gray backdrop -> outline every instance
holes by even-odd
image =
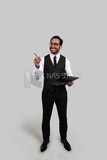
[[[106,0],[75,0],[69,0],[65,1],[57,0],[52,1],[50,0],[26,0],[14,0],[6,1],[0,0],[0,68],[1,74],[0,93],[1,97],[0,102],[0,151],[1,149],[0,159],[4,160],[8,159],[15,160],[35,160],[47,159],[58,160],[62,159],[83,160],[97,159],[99,160],[107,158],[106,149],[107,140],[106,107],[107,103],[106,102],[107,77],[106,73],[107,35],[107,13]],[[41,57],[45,55],[49,52],[48,47],[50,38],[54,35],[60,35],[64,41],[64,45],[61,52],[64,55],[71,61],[72,70],[74,75],[78,75],[80,77],[71,88],[67,87],[69,100],[68,101],[68,139],[70,142],[73,150],[70,152],[65,151],[60,141],[58,126],[58,118],[56,110],[54,106],[51,122],[51,140],[47,152],[40,154],[39,148],[42,141],[41,126],[42,109],[41,102],[41,88],[31,85],[31,88],[24,88],[24,71],[32,71],[34,68],[33,61],[34,57],[33,52],[38,53]]]

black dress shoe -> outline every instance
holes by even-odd
[[[47,145],[49,142],[49,140],[44,140],[40,148],[40,151],[43,152],[47,149]]]
[[[61,138],[61,142],[63,143],[64,147],[67,151],[70,151],[71,149],[71,147],[69,143],[66,139],[62,140]]]

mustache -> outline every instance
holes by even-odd
[[[50,49],[57,49],[54,47],[55,48],[51,47],[50,47]]]

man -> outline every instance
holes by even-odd
[[[65,84],[66,83],[64,83],[60,81],[59,82],[57,81],[66,75],[68,76],[72,76],[72,73],[69,60],[60,54],[59,52],[62,47],[63,43],[63,40],[58,36],[53,36],[50,41],[50,47],[49,45],[50,52],[51,53],[45,56],[46,57],[40,58],[38,55],[34,60],[34,62],[36,69],[35,75],[39,76],[37,75],[38,71],[43,73],[44,75],[44,84],[42,93],[42,97],[43,113],[42,126],[43,142],[40,148],[41,152],[44,152],[47,148],[47,146],[50,140],[49,141],[50,133],[50,120],[54,103],[56,104],[58,114],[59,118],[59,128],[61,140],[62,144],[63,142],[64,148],[68,151],[72,150],[71,149],[71,147],[69,143],[66,138],[67,138],[67,97],[66,84],[71,87],[73,83],[74,82],[70,81]]]

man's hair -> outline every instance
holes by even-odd
[[[63,43],[63,41],[59,36],[55,35],[57,36],[53,36],[50,41],[55,38],[58,39],[59,39],[60,43],[61,46]]]

